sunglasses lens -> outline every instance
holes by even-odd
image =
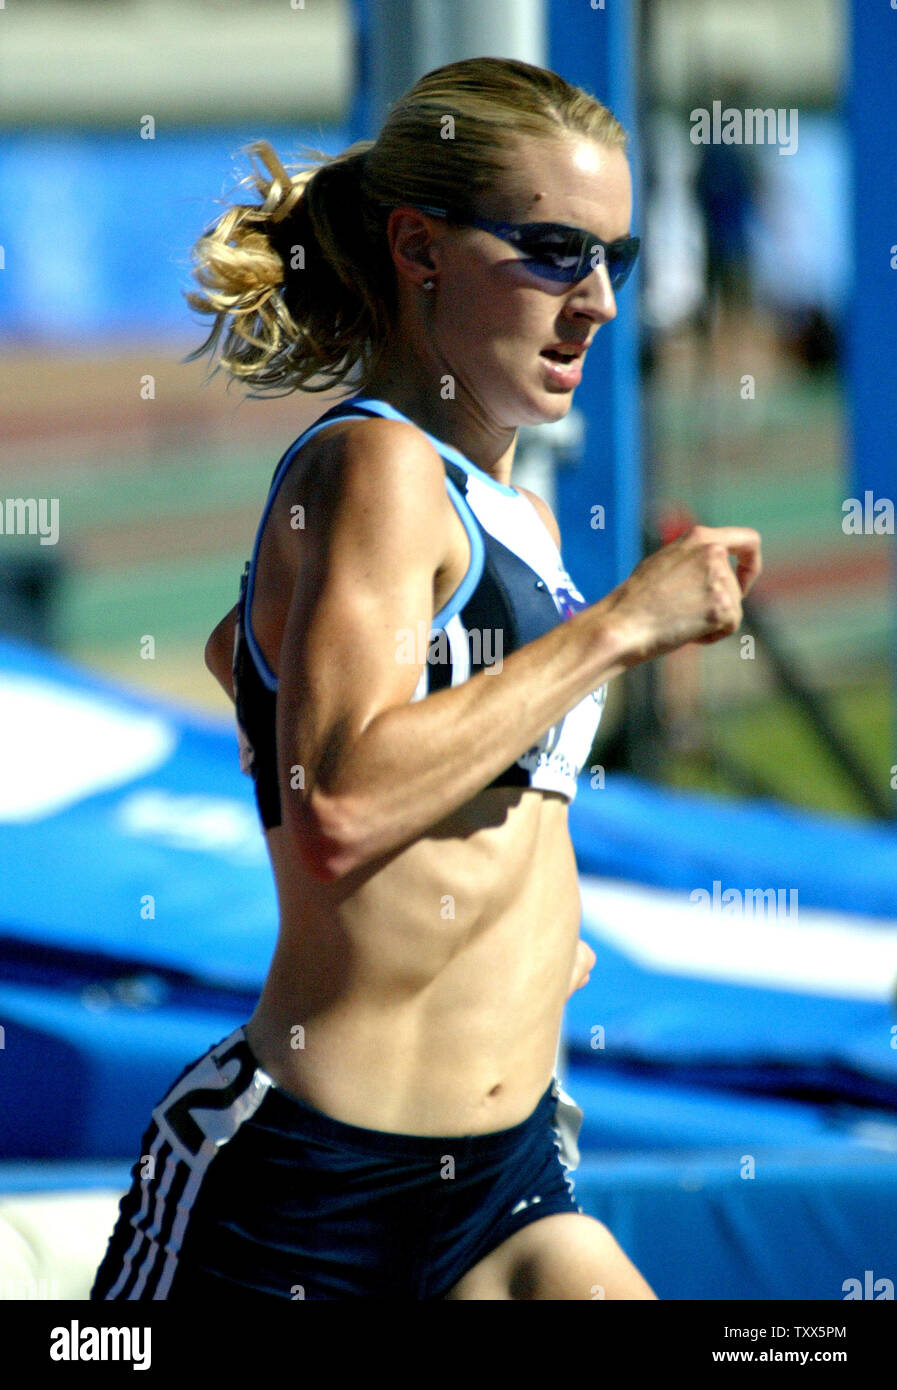
[[[555,281],[573,283],[585,277],[604,263],[614,290],[621,288],[629,276],[637,258],[640,243],[638,238],[627,238],[606,248],[590,234],[576,232],[572,229],[559,227],[549,233],[542,228],[538,233],[515,238],[515,243],[526,258],[526,263],[533,273]]]
[[[630,238],[611,250],[608,260],[608,271],[612,286],[615,291],[624,285],[630,274],[637,258],[640,244],[639,238]]]
[[[559,228],[550,232],[542,229],[537,233],[520,237],[515,242],[533,273],[558,281],[573,281],[583,276],[587,269],[587,248],[583,239],[571,234],[565,229]]]

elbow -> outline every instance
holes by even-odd
[[[357,829],[358,821],[343,801],[327,797],[314,790],[297,808],[299,824],[295,828],[300,859],[307,872],[319,883],[333,883],[345,878],[365,862]]]
[[[345,878],[358,864],[351,852],[345,846],[337,845],[324,837],[312,837],[307,835],[299,839],[299,856],[303,867],[310,877],[322,884],[335,883]]]

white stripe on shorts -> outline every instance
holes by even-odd
[[[215,1063],[237,1043],[247,1042],[242,1025],[199,1060],[153,1110],[152,1117],[159,1130],[150,1152],[155,1159],[162,1145],[169,1144],[172,1151],[161,1174],[141,1180],[142,1198],[140,1210],[133,1222],[135,1233],[118,1278],[106,1297],[113,1300],[127,1282],[145,1239],[149,1246],[129,1298],[138,1300],[159,1260],[165,1258],[164,1268],[152,1299],[165,1299],[177,1268],[177,1262],[190,1213],[206,1173],[219,1147],[234,1136],[242,1123],[257,1110],[272,1082],[258,1066],[249,1082],[226,1107],[196,1106],[180,1107],[201,1132],[201,1143],[194,1153],[168,1119],[173,1106],[194,1091],[223,1090],[232,1085],[239,1075],[239,1059],[234,1058],[222,1069]],[[157,1240],[165,1220],[167,1196],[183,1164],[190,1171],[169,1240],[162,1247]],[[147,1230],[144,1226],[154,1206],[152,1223]]]

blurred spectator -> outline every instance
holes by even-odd
[[[706,298],[697,322],[705,333],[711,329],[717,307],[740,310],[750,307],[753,298],[749,262],[749,232],[758,193],[758,177],[750,150],[742,144],[709,143],[697,146],[699,160],[695,183],[695,193],[705,233],[705,276]],[[720,97],[723,111],[730,108],[742,111],[754,103],[742,101],[742,94],[733,88],[727,88]]]

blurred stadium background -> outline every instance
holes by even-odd
[[[239,776],[230,705],[203,664],[205,638],[235,600],[272,472],[281,452],[331,402],[316,396],[254,401],[182,358],[205,334],[185,304],[191,245],[247,166],[240,147],[266,137],[286,159],[306,144],[331,152],[374,132],[387,102],[438,63],[485,52],[545,63],[604,99],[629,128],[643,264],[564,429],[521,432],[519,477],[556,506],[570,572],[593,601],[688,519],[757,527],[766,563],[739,641],[685,650],[617,683],[571,823],[584,881],[584,928],[600,959],[565,1022],[566,1085],[586,1111],[578,1191],[586,1209],[605,1219],[663,1298],[842,1298],[842,1282],[870,1268],[895,1281],[897,1110],[897,837],[894,824],[894,534],[844,534],[843,502],[873,485],[857,456],[872,437],[893,508],[893,384],[882,366],[896,341],[893,278],[867,296],[891,332],[883,342],[855,310],[862,257],[857,205],[886,206],[895,176],[869,173],[890,151],[868,108],[894,99],[885,79],[897,15],[872,16],[860,0],[635,0],[627,6],[536,0],[477,12],[463,1],[63,0],[4,12],[0,75],[2,496],[59,499],[59,543],[5,531],[0,538],[0,695],[6,792],[0,792],[0,1095],[0,1297],[85,1297],[150,1109],[180,1068],[250,1014],[272,946],[276,906],[248,782]],[[692,144],[690,113],[714,102],[799,112],[798,149]],[[714,884],[799,894],[800,917],[698,924],[689,895]],[[588,528],[591,503],[608,503],[607,536]],[[157,897],[157,917],[141,916],[143,894]]]

